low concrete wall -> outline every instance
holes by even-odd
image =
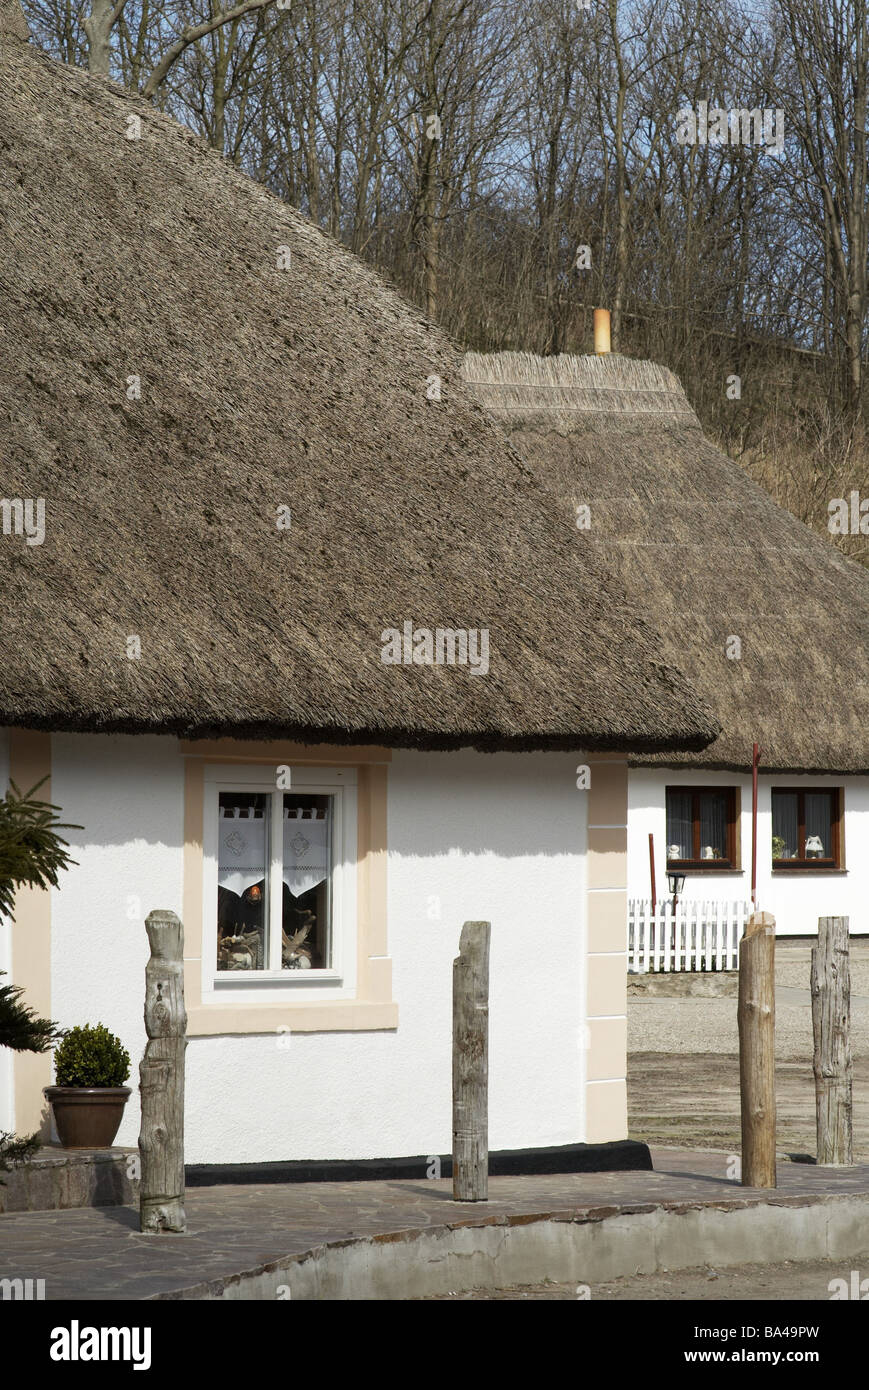
[[[86,1207],[138,1204],[138,1149],[67,1150],[44,1147],[28,1162],[2,1175],[3,1183],[0,1187],[0,1213],[9,1212],[60,1210]]]
[[[817,1199],[802,1197],[728,1203],[643,1206],[627,1212],[608,1207],[576,1217],[574,1213],[500,1217],[336,1242],[242,1274],[154,1297],[178,1299],[285,1300],[396,1300],[488,1287],[555,1281],[587,1286],[593,1299],[595,1285],[622,1276],[707,1265],[721,1267],[789,1260],[848,1259],[865,1251],[869,1226],[869,1193]]]

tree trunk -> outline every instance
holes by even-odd
[[[477,921],[464,923],[460,940],[460,954],[453,962],[453,1194],[456,1201],[486,1200],[488,1196],[488,1008],[490,923]]]
[[[739,1034],[742,1144],[742,1185],[763,1188],[774,1188],[776,1184],[775,1126],[776,1118],[774,1062],[774,970],[775,920],[770,913],[755,912],[749,918],[739,946],[738,1025]]]
[[[816,1091],[817,1163],[825,1165],[852,1165],[852,1064],[850,1034],[850,994],[849,919],[845,917],[819,918],[818,942],[812,951],[811,974],[812,1015],[814,1039],[813,1065]]]
[[[83,27],[88,40],[88,65],[90,73],[108,78],[110,71],[112,18],[114,11],[113,0],[92,0],[91,14],[83,20]]]
[[[146,968],[145,1028],[149,1039],[140,1067],[142,1116],[139,1146],[141,1157],[140,1230],[148,1233],[186,1232],[183,1135],[184,1115],[184,1060],[187,1022],[183,990],[183,927],[175,912],[153,911],[145,921],[152,954]]]

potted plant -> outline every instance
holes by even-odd
[[[125,1104],[132,1091],[124,1084],[130,1073],[130,1057],[120,1040],[101,1024],[72,1028],[67,1032],[55,1053],[56,1085],[44,1088],[44,1094],[51,1103],[61,1146],[72,1149],[106,1148],[112,1145],[121,1121]]]

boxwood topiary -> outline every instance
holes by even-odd
[[[118,1087],[125,1083],[130,1073],[130,1057],[120,1040],[103,1025],[86,1025],[70,1029],[56,1050],[55,1055],[56,1085],[63,1087]]]

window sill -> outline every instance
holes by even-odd
[[[717,868],[712,864],[686,865],[673,868],[668,866],[667,873],[688,876],[711,874],[739,876],[746,872],[741,868]]]
[[[315,1001],[299,1000],[286,1002],[217,1004],[202,1005],[188,1010],[188,1036],[220,1036],[230,1033],[275,1035],[277,1046],[286,1047],[286,1039],[295,1032],[392,1030],[398,1027],[398,1003],[360,1000]]]
[[[280,971],[254,970],[224,971],[217,974],[212,981],[212,988],[215,992],[228,993],[243,987],[270,986],[279,985],[294,989],[323,984],[332,987],[344,984],[344,977],[340,971],[329,969],[310,969],[308,970],[284,970]]]
[[[844,868],[817,866],[804,866],[806,867],[779,868],[773,867],[772,872],[774,877],[786,876],[797,877],[802,877],[813,874],[820,874],[826,876],[847,876],[848,870]]]

